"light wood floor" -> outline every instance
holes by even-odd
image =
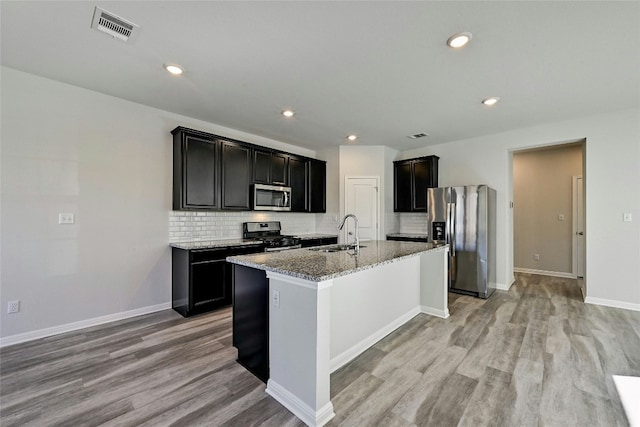
[[[329,426],[488,426],[624,426],[628,424],[610,375],[615,374],[640,376],[640,313],[583,304],[576,281],[518,273],[516,283],[508,293],[497,291],[488,301],[450,293],[450,318],[445,320],[420,314],[331,376],[331,395],[336,415]],[[185,320],[171,310],[4,348],[0,352],[0,425],[5,426],[255,426],[302,426],[301,422],[267,394],[264,385],[235,362],[235,350],[231,345],[231,311],[227,309]]]

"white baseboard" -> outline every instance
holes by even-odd
[[[267,387],[265,391],[290,411],[308,426],[322,426],[332,419],[335,415],[331,401],[330,401],[317,411],[312,408],[288,390],[270,378],[267,383]]]
[[[626,302],[614,300],[605,299],[592,297],[587,296],[584,301],[585,303],[589,304],[605,306],[609,307],[620,308],[635,311],[640,311],[640,304]]]
[[[19,334],[8,336],[0,339],[0,347],[3,347],[68,332],[112,322],[164,310],[171,309],[172,303],[168,302],[160,304],[108,315],[84,320]]]
[[[509,290],[515,281],[515,280],[510,283],[511,284],[496,283],[496,289],[498,290],[505,291],[509,291]]]
[[[571,273],[542,270],[531,269],[521,268],[514,268],[512,271],[522,273],[542,275],[554,277],[567,278],[572,279],[576,279],[576,276]]]
[[[445,310],[438,310],[431,307],[425,306],[421,306],[420,309],[421,313],[422,313],[445,319],[449,317],[449,312],[448,308],[445,308]]]
[[[335,371],[349,362],[387,335],[407,322],[420,313],[420,307],[416,307],[402,315],[385,326],[343,352],[330,360],[330,373]]]

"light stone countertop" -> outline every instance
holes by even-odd
[[[298,237],[303,240],[315,239],[320,238],[338,238],[338,235],[324,234],[296,234],[296,237]]]
[[[306,248],[276,252],[226,257],[228,262],[257,269],[275,272],[311,281],[318,282],[327,280],[390,263],[428,251],[448,251],[448,245],[436,245],[432,243],[389,241],[366,241],[361,243],[360,253],[356,254],[354,250],[327,253],[312,250]]]
[[[207,249],[222,248],[236,246],[246,246],[253,245],[258,246],[263,243],[259,241],[254,241],[239,239],[227,239],[225,240],[214,240],[200,241],[180,242],[170,243],[170,246],[173,247],[186,250],[203,249]]]

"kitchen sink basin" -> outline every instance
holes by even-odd
[[[351,244],[337,244],[339,245],[334,245],[318,247],[311,248],[308,250],[327,253],[346,251],[349,250],[353,250],[355,249],[355,245]],[[360,248],[363,248],[367,246],[361,245],[360,244]]]

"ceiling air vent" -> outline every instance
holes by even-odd
[[[409,135],[408,138],[412,139],[416,139],[426,137],[429,135],[426,133],[415,133],[417,134]]]
[[[127,42],[133,41],[139,31],[139,26],[119,16],[98,7],[96,7],[94,13],[91,28],[98,30],[107,34],[114,38]]]

